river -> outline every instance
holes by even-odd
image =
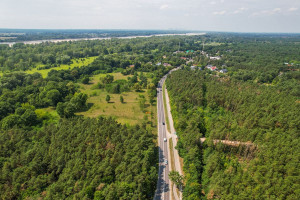
[[[11,48],[14,44],[18,43],[31,44],[40,44],[46,42],[51,42],[55,43],[62,42],[71,41],[90,40],[108,40],[114,38],[121,39],[125,39],[142,38],[146,38],[156,36],[179,36],[177,35],[186,36],[203,35],[207,33],[186,33],[184,34],[157,34],[145,36],[134,36],[116,37],[102,37],[90,38],[86,38],[60,39],[53,39],[41,40],[27,41],[9,42],[0,42],[0,44],[5,44],[10,46]]]

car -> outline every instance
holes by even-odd
[[[162,122],[163,125],[166,125],[164,124],[166,123]]]
[[[167,138],[164,138],[164,142],[168,141],[167,140]]]
[[[166,159],[164,163],[165,163],[166,166],[168,164],[168,160]]]

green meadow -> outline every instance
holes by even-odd
[[[87,57],[89,58],[85,58],[81,59],[82,58],[76,59],[72,59],[72,64],[66,65],[68,64],[63,64],[57,67],[55,67],[48,69],[44,69],[40,70],[37,68],[45,66],[43,65],[38,65],[36,68],[29,70],[24,71],[25,73],[32,74],[36,72],[41,73],[44,78],[47,77],[48,72],[50,72],[52,70],[63,70],[72,69],[76,67],[79,67],[86,66],[93,62],[97,57]]]
[[[119,122],[123,124],[128,124],[132,125],[137,124],[141,122],[146,118],[151,119],[151,111],[152,111],[155,119],[156,113],[156,105],[150,106],[149,101],[147,93],[147,89],[143,89],[143,91],[139,92],[132,91],[128,92],[124,92],[120,94],[112,94],[108,93],[105,89],[92,89],[93,85],[97,84],[100,80],[100,78],[105,76],[108,74],[98,74],[91,78],[90,84],[80,84],[81,92],[86,93],[89,97],[86,103],[91,107],[86,111],[77,113],[77,115],[82,115],[86,117],[96,117],[100,115],[105,116],[109,116],[115,118]],[[144,95],[147,101],[145,107],[145,112],[141,111],[139,104],[139,95]],[[127,80],[127,77],[130,77],[132,75],[125,76],[120,73],[108,73],[114,76],[114,80]],[[112,98],[108,104],[105,99],[108,94]],[[124,103],[120,103],[120,96],[122,95],[124,99]],[[155,120],[152,120],[154,124]]]

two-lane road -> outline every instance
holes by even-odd
[[[157,187],[155,195],[154,200],[169,200],[170,198],[170,182],[168,174],[169,174],[169,162],[168,158],[169,156],[168,142],[163,139],[167,138],[166,125],[166,124],[163,101],[163,94],[162,87],[167,77],[167,75],[171,73],[171,72],[179,69],[179,67],[172,70],[161,79],[158,84],[157,89],[157,105],[158,127],[158,134],[159,156],[159,171],[158,178]],[[168,163],[166,163],[166,159],[167,161]]]
[[[169,174],[169,166],[168,159],[168,149],[167,142],[163,140],[165,139],[163,138],[167,138],[166,133],[165,122],[165,118],[163,104],[162,86],[166,78],[166,76],[164,76],[160,81],[158,84],[157,91],[157,102],[158,124],[158,134],[159,156],[159,173],[158,177],[157,188],[154,199],[157,200],[161,199],[162,200],[169,200],[170,198],[169,178],[168,174]]]

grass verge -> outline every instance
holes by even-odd
[[[173,143],[173,142],[172,138],[169,138],[170,157],[171,161],[170,160],[171,166],[171,171],[176,171],[175,163],[174,158]],[[175,186],[177,195],[179,198],[180,194],[179,189],[176,187]],[[172,198],[174,198],[173,187],[174,189],[173,184],[175,183],[172,183]]]
[[[170,159],[171,159],[170,161],[171,167],[171,171],[175,170],[175,164],[173,154],[174,156],[173,151],[173,142],[171,137],[169,140]],[[171,186],[172,194],[172,199],[175,199],[174,194],[174,189],[173,191],[174,186],[173,188],[174,183],[172,181],[172,188]]]
[[[168,116],[167,107],[166,101],[165,86],[165,82],[163,85],[163,100],[164,108],[165,116],[167,127],[168,132],[171,133],[170,129],[170,125]]]

